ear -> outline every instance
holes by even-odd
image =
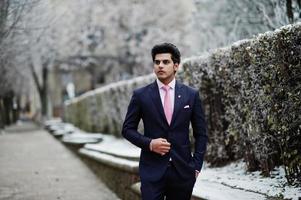
[[[179,67],[179,64],[177,63],[175,64],[174,65],[174,72],[178,72],[177,71]]]

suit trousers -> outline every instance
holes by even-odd
[[[157,181],[153,182],[147,181],[141,181],[141,186],[142,200],[190,200],[196,179],[197,178],[193,177],[189,179],[183,179],[179,174],[171,161],[165,173],[161,179]]]

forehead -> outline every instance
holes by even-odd
[[[156,54],[155,56],[155,60],[171,60],[171,54],[169,53],[159,53],[161,54]]]

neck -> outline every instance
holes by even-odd
[[[169,79],[162,80],[158,79],[165,85],[167,85],[171,82],[172,82],[175,77],[173,77]]]

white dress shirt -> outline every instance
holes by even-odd
[[[175,92],[175,82],[176,84],[175,78],[167,85],[170,87],[169,92],[171,101],[171,105],[172,111],[174,110],[174,106]],[[165,85],[158,79],[157,78],[157,82],[159,90],[162,106],[164,109],[164,103],[165,91],[162,87]]]

